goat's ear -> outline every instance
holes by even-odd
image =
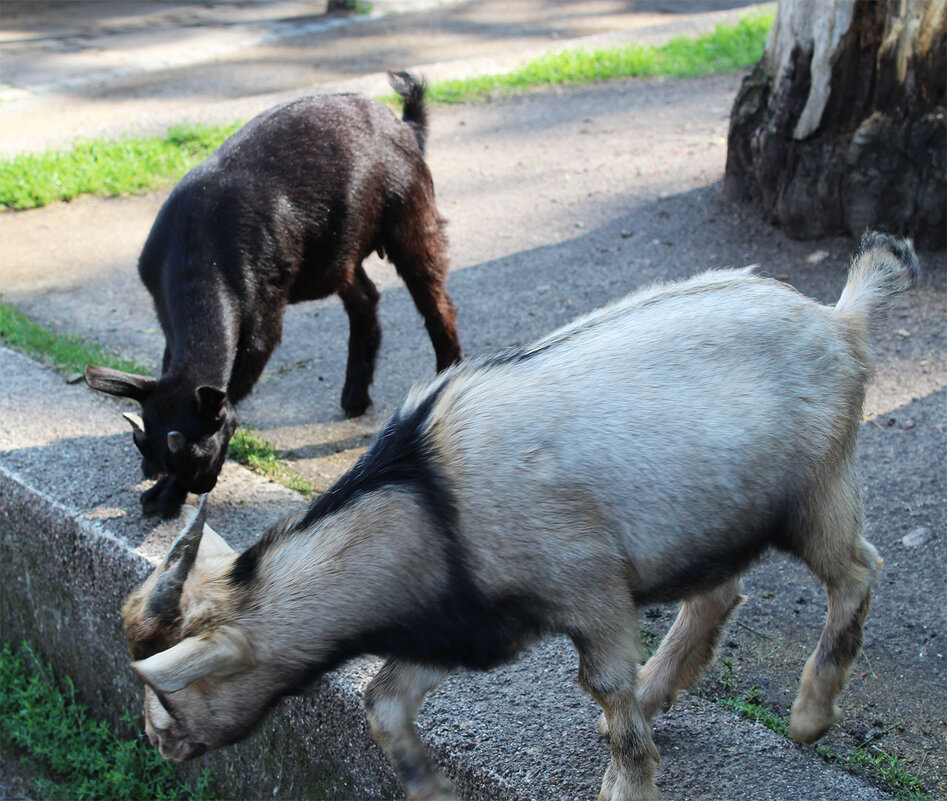
[[[183,689],[199,679],[208,676],[227,676],[249,667],[253,663],[251,647],[245,636],[234,627],[224,627],[208,635],[187,637],[172,647],[145,659],[131,663],[132,667],[147,684],[158,692],[171,693]]]
[[[205,385],[197,388],[196,393],[196,400],[198,413],[202,420],[208,421],[212,421],[222,417],[227,397],[226,392],[217,388]]]
[[[108,394],[131,398],[136,401],[141,402],[154,392],[157,383],[155,379],[100,366],[87,365],[84,371],[84,375],[86,382],[90,387]]]

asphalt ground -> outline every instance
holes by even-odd
[[[468,355],[525,342],[592,308],[654,281],[685,277],[708,267],[753,263],[824,303],[836,300],[854,243],[841,238],[796,243],[721,195],[728,115],[740,75],[688,81],[624,81],[579,89],[537,91],[488,103],[433,109],[428,153],[442,213],[448,218],[453,272],[449,287],[460,309],[460,332]],[[905,768],[923,777],[934,797],[943,797],[947,735],[945,680],[945,446],[947,384],[944,252],[920,253],[924,277],[917,291],[898,300],[877,343],[878,375],[869,392],[859,446],[871,540],[887,560],[876,589],[864,649],[842,698],[844,719],[823,741],[831,748],[880,747],[903,758]],[[95,81],[38,79],[27,94],[0,104],[3,149],[32,149],[75,132],[110,132],[162,124],[172,117],[234,119],[285,95],[381,82],[365,52],[385,53],[398,36],[398,67],[421,65],[423,73],[456,74],[465,68],[460,36],[444,45],[454,58],[435,65],[434,31],[477,30],[468,68],[515,57],[509,51],[551,45],[551,31],[570,18],[577,35],[610,35],[590,4],[538,3],[532,20],[525,2],[444,6],[218,52],[197,68],[142,69]],[[29,212],[0,214],[0,292],[31,316],[62,331],[76,332],[156,367],[163,341],[134,269],[138,250],[166,191],[143,197],[78,201]],[[433,353],[406,292],[385,262],[373,261],[369,269],[383,293],[381,312],[385,336],[368,415],[346,422],[338,409],[348,327],[336,298],[291,307],[281,345],[253,395],[240,408],[242,420],[260,428],[300,472],[327,487],[356,457],[409,386],[433,376]],[[720,660],[700,687],[703,696],[739,695],[755,687],[768,707],[786,714],[806,655],[818,639],[825,608],[823,592],[800,566],[774,556],[749,572],[748,601],[727,633]],[[366,65],[360,76],[340,71],[323,85],[289,69],[286,86],[274,88],[277,56],[291,46],[304,53],[318,49],[320,63]],[[132,520],[140,476],[129,437],[115,472],[128,478],[108,504],[128,513],[123,535],[141,544],[148,537],[149,521]],[[658,719],[656,733],[669,772],[683,743]],[[691,797],[715,797],[706,777],[690,775],[664,787],[693,786]],[[643,609],[647,631],[660,635],[674,610]],[[694,24],[695,16],[682,13],[658,20],[665,32]],[[813,784],[798,787],[800,797],[837,798]],[[220,492],[234,492],[240,470],[227,469]],[[223,86],[229,72],[236,85],[211,91],[208,75]],[[17,452],[15,435],[4,444],[8,454]],[[658,35],[645,24],[635,35]],[[46,35],[62,42],[63,29]],[[661,14],[656,2],[643,13]],[[684,715],[684,728],[700,727]],[[97,19],[88,38],[102,31]]]

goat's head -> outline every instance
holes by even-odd
[[[199,756],[207,750],[231,743],[245,736],[273,703],[257,661],[257,648],[236,618],[239,602],[228,579],[236,553],[205,523],[204,498],[199,510],[172,546],[162,564],[127,599],[122,610],[126,640],[133,660],[132,666],[145,683],[145,716],[147,736],[166,759],[184,760]]]
[[[163,474],[171,475],[188,491],[200,494],[210,491],[215,485],[226,455],[228,443],[236,426],[236,421],[225,391],[211,386],[188,387],[181,382],[167,377],[158,380],[109,368],[89,365],[85,370],[85,381],[96,390],[138,401],[142,408],[142,415],[124,414],[133,429],[134,441],[142,455],[142,471],[147,478],[155,478]]]

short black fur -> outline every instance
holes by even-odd
[[[288,524],[273,527],[256,543],[238,557],[231,572],[231,583],[244,586],[253,580],[261,556],[285,537],[302,535],[323,518],[345,507],[357,496],[383,487],[398,486],[407,487],[421,499],[428,513],[439,530],[454,530],[456,513],[448,491],[442,486],[443,482],[437,477],[427,447],[425,434],[430,413],[443,387],[437,387],[414,409],[406,414],[399,409],[391,418],[356,464],[328,491],[315,500],[305,514]]]
[[[230,579],[238,585],[252,582],[263,554],[286,537],[303,536],[321,519],[345,507],[358,496],[384,487],[399,486],[412,493],[420,502],[442,543],[448,574],[446,592],[405,619],[374,629],[354,634],[349,640],[339,643],[333,654],[320,664],[311,668],[312,676],[365,652],[446,666],[486,669],[513,658],[524,645],[544,632],[541,613],[533,608],[527,592],[500,598],[487,597],[476,584],[458,530],[457,510],[453,494],[428,447],[429,417],[443,384],[407,414],[395,413],[360,460],[331,490],[314,502],[306,514],[290,524],[274,528],[236,560]]]
[[[162,477],[141,497],[144,514],[175,515],[188,492],[205,493],[215,486],[234,427],[234,408],[252,389],[281,338],[286,304],[339,294],[350,321],[348,359],[341,403],[347,417],[361,415],[371,403],[369,392],[382,333],[376,311],[379,294],[361,264],[372,251],[384,252],[405,282],[430,334],[438,371],[460,360],[461,349],[456,329],[456,310],[445,288],[448,271],[444,222],[436,209],[432,179],[422,154],[427,129],[423,83],[404,73],[392,74],[392,85],[404,98],[404,114],[399,121],[380,103],[353,95],[329,95],[298,99],[260,114],[184,177],[159,212],[139,259],[139,276],[152,296],[166,342],[160,381],[93,366],[86,368],[86,380],[93,388],[140,401],[146,432],[138,438],[147,477]],[[171,451],[167,445],[169,432],[182,433],[184,442]]]

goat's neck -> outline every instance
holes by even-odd
[[[446,562],[425,514],[408,492],[384,489],[355,500],[307,530],[285,535],[262,553],[252,587],[252,617],[247,622],[252,638],[262,643],[280,662],[290,655],[306,667],[329,666],[358,652],[373,652],[372,633],[386,630],[411,616],[421,606],[442,592],[447,580]]]
[[[239,320],[234,301],[227,293],[215,286],[208,287],[196,286],[190,288],[187,303],[174,306],[170,309],[171,318],[170,326],[166,327],[169,362],[165,365],[165,373],[179,381],[195,388],[206,385],[224,388],[228,386],[237,350],[239,335]]]

